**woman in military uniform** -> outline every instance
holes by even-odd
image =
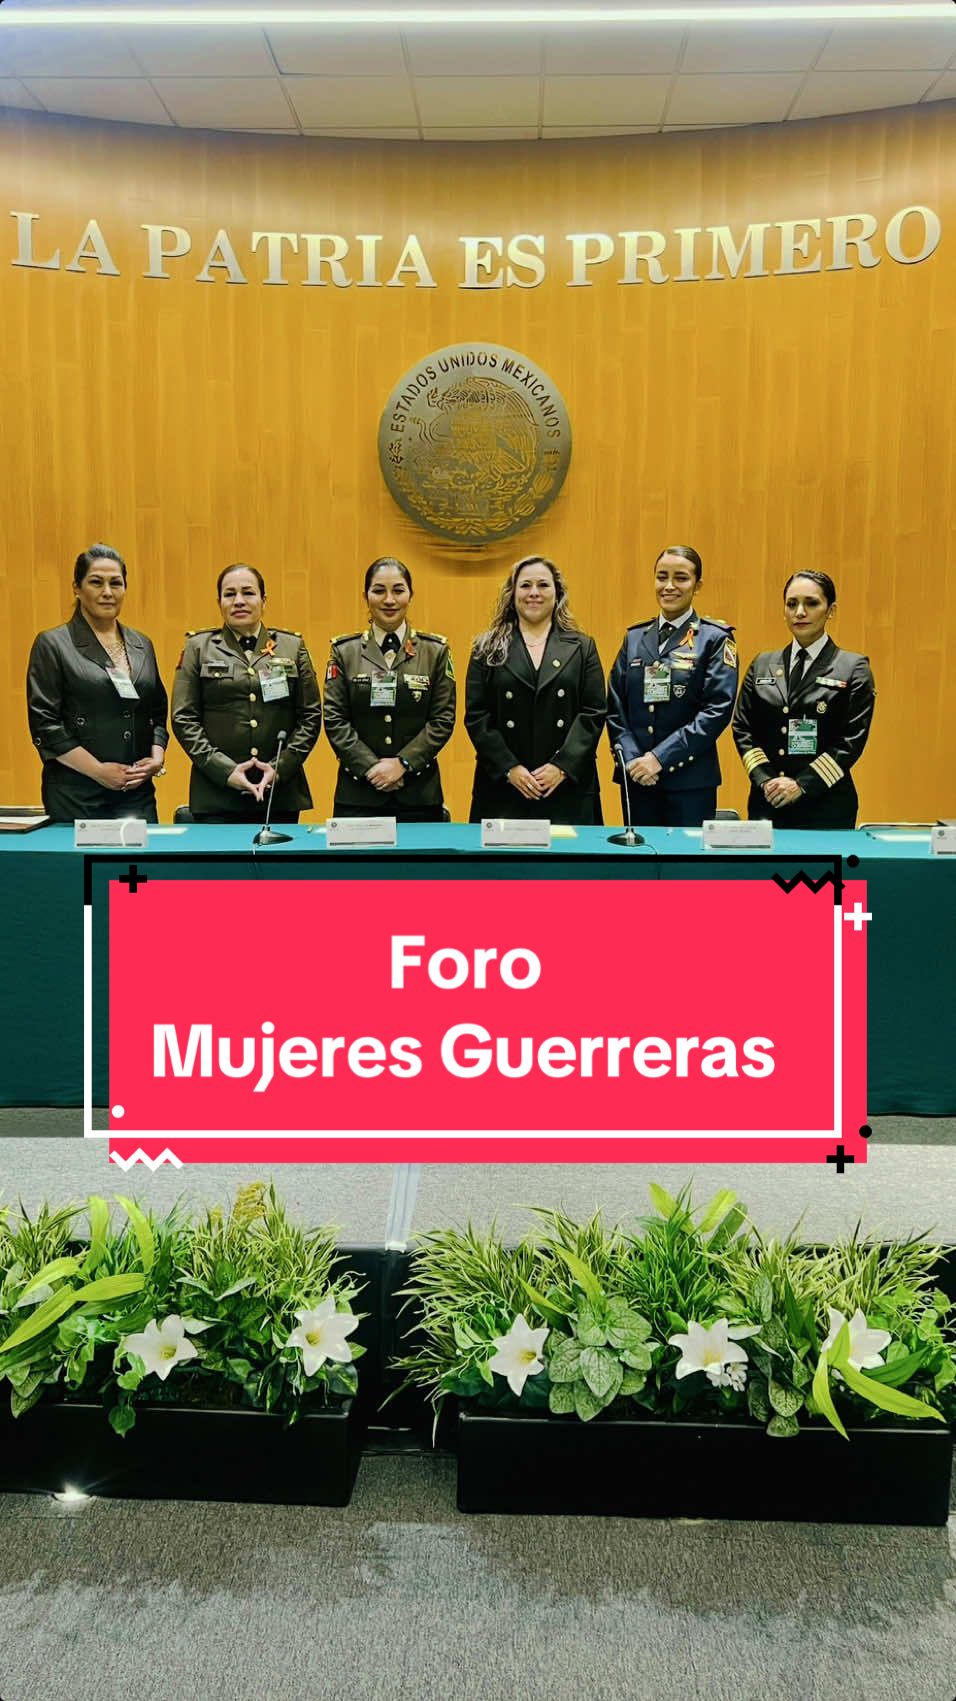
[[[839,648],[825,633],[837,601],[834,582],[825,572],[807,571],[791,576],[784,589],[784,614],[793,638],[784,649],[759,654],[749,666],[732,724],[735,741],[750,782],[749,819],[772,818],[784,829],[853,829],[859,803],[850,771],[865,747],[875,706],[875,688],[867,657]]]
[[[172,711],[173,731],[192,761],[189,805],[195,821],[260,823],[264,817],[267,791],[274,787],[273,822],[296,822],[300,810],[311,806],[312,799],[302,766],[318,739],[321,725],[320,695],[310,656],[299,634],[264,624],[262,616],[266,588],[260,572],[239,563],[221,572],[216,584],[224,625],[189,634],[176,671]],[[274,766],[280,733],[286,735],[278,766]]]
[[[339,816],[393,815],[403,821],[438,821],[444,819],[443,796],[437,757],[453,733],[456,711],[456,687],[449,645],[444,636],[415,629],[406,618],[414,587],[408,567],[392,556],[373,560],[363,579],[369,622],[364,630],[334,638],[326,671],[324,729],[340,763],[332,811]]]
[[[476,638],[467,673],[465,725],[477,753],[470,820],[492,817],[549,819],[558,823],[595,824],[602,820],[596,753],[604,723],[606,702],[603,670],[594,640],[579,629],[570,612],[566,583],[559,569],[547,559],[533,555],[517,562],[502,587],[489,628]]]
[[[74,571],[75,610],[68,623],[38,634],[32,647],[27,674],[28,715],[31,737],[43,761],[42,796],[44,807],[53,820],[138,818],[155,823],[157,816],[153,777],[161,771],[167,742],[167,699],[152,643],[142,634],[118,621],[127,586],[127,567],[119,554],[107,545],[95,544],[77,556]]]
[[[738,677],[732,626],[696,614],[692,604],[702,578],[702,560],[695,549],[680,544],[663,550],[655,563],[654,580],[660,615],[629,628],[611,673],[608,694],[608,730],[615,757],[615,782],[623,784],[622,765],[626,771],[632,822],[637,825],[694,826],[714,816],[721,775],[715,744],[732,717]]]

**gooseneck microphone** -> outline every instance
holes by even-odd
[[[278,734],[276,755],[273,764],[275,778],[269,790],[266,815],[264,825],[254,837],[253,844],[257,846],[266,846],[283,842],[291,842],[293,835],[272,830],[269,824],[278,775],[278,764],[287,735],[284,730]]]
[[[627,824],[624,831],[610,835],[607,842],[627,847],[638,847],[646,842],[642,836],[634,831],[632,824],[629,791],[629,778],[621,744],[619,743],[613,746],[615,756],[619,764],[622,778],[622,794]]]

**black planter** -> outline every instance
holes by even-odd
[[[339,1506],[350,1500],[360,1454],[360,1431],[353,1400],[338,1407],[311,1411],[289,1429],[280,1416],[242,1408],[189,1407],[158,1404],[138,1407],[135,1427],[124,1437],[114,1434],[101,1405],[42,1402],[15,1420],[6,1408],[0,1420],[0,1491],[58,1493],[69,1487],[95,1496]]]
[[[572,1418],[523,1415],[498,1416],[462,1410],[458,1427],[458,1507],[462,1512],[733,1519],[944,1526],[948,1516],[953,1444],[948,1426],[924,1424],[894,1427],[873,1424],[850,1430],[848,1442],[828,1426],[812,1425],[793,1438],[771,1438],[755,1424],[598,1419],[586,1424]]]

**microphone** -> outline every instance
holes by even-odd
[[[638,847],[646,842],[642,836],[634,831],[632,824],[629,791],[629,781],[622,747],[619,743],[613,746],[614,753],[621,770],[622,793],[626,814],[627,826],[623,832],[610,835],[607,842],[627,847]]]
[[[252,841],[254,846],[266,846],[282,842],[291,842],[293,835],[272,830],[269,824],[278,775],[278,764],[287,735],[283,729],[278,735],[276,755],[272,765],[276,777],[269,791],[265,821],[263,826]]]

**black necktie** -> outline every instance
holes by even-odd
[[[239,643],[244,650],[249,651],[255,650],[257,642],[257,638],[252,635],[242,635],[239,639]]]
[[[665,622],[661,624],[659,631],[659,650],[663,648],[677,629],[673,624]]]
[[[400,641],[396,632],[393,631],[386,634],[382,642],[381,647],[382,653],[386,655],[396,652],[400,649]]]
[[[796,694],[802,679],[807,663],[807,652],[802,646],[792,664],[789,682],[789,693],[791,698]]]

